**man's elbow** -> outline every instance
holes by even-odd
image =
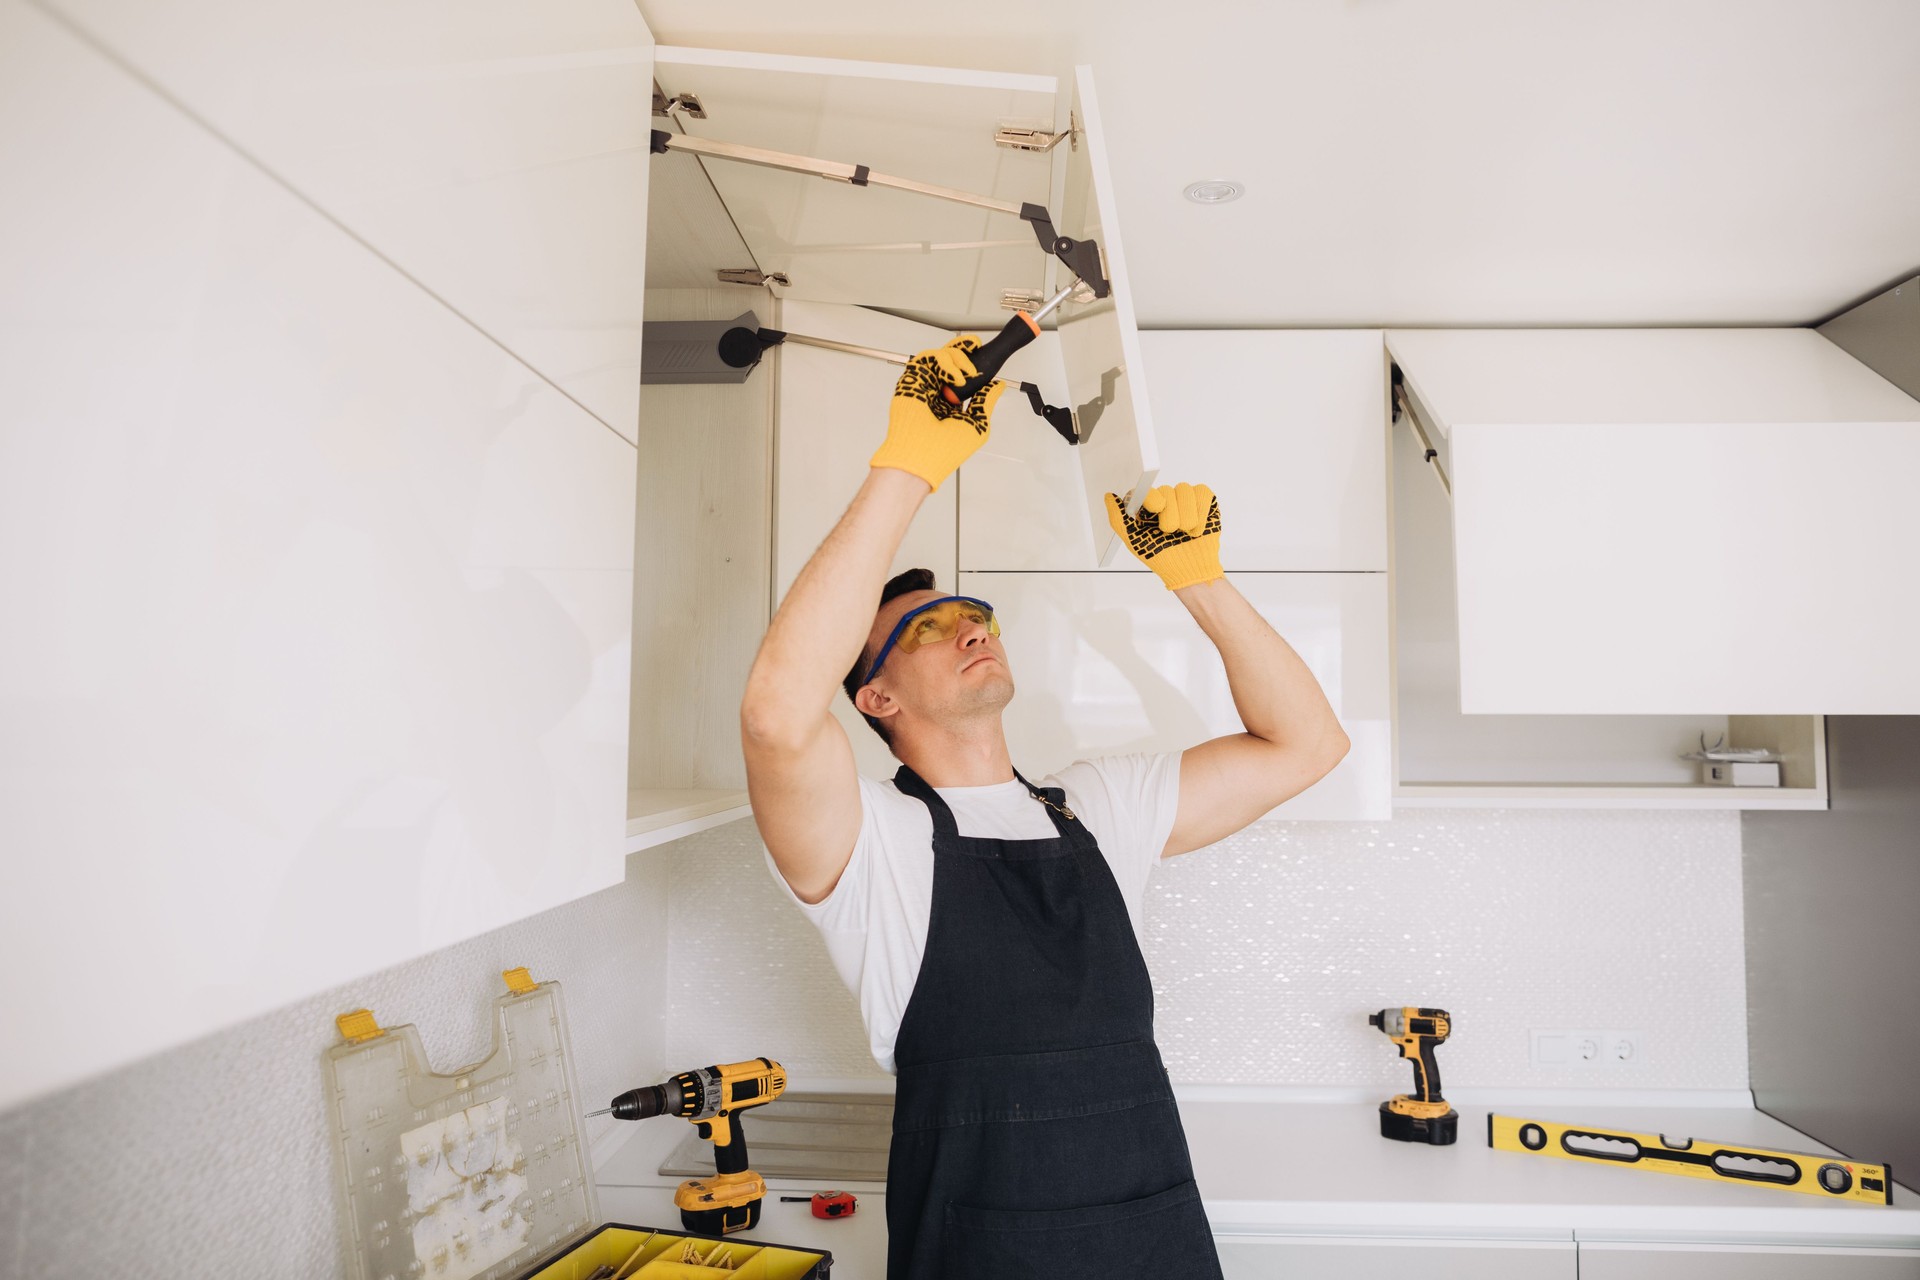
[[[769,700],[758,700],[750,697],[743,701],[740,710],[740,726],[743,745],[777,753],[792,753],[803,749],[811,740],[818,727],[817,716],[812,723],[803,723],[804,718],[787,708]]]

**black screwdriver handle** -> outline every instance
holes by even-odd
[[[957,406],[964,403],[994,379],[1000,369],[1013,354],[1031,342],[1039,333],[1039,326],[1025,311],[1017,313],[993,339],[968,354],[977,371],[975,376],[956,388],[950,385],[942,388],[942,394],[948,404]]]

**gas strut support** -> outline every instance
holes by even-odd
[[[873,172],[868,166],[819,159],[654,129],[651,136],[651,153],[660,154],[674,151],[811,175],[860,187],[881,186],[1015,215],[1030,225],[1044,254],[1056,257],[1092,289],[1095,298],[1107,298],[1111,289],[1096,240],[1076,240],[1058,233],[1045,206],[1000,200],[966,191]]]

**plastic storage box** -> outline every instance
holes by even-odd
[[[328,1051],[326,1062],[348,1274],[356,1280],[584,1280],[602,1266],[620,1266],[648,1236],[650,1228],[600,1224],[596,1190],[580,1135],[581,1117],[559,984],[534,982],[524,968],[505,973],[509,992],[495,1001],[495,1038],[486,1060],[444,1075],[430,1069],[415,1026],[382,1029],[365,1009],[337,1019],[344,1042]],[[825,1280],[831,1269],[831,1253],[765,1244],[735,1236],[722,1240],[661,1229],[627,1273],[631,1280]],[[689,1239],[702,1257],[713,1257],[712,1246],[729,1249],[718,1268],[679,1261]]]

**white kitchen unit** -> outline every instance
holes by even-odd
[[[1148,570],[1131,573],[961,573],[961,590],[995,605],[1017,693],[1004,715],[1009,748],[1018,767],[1036,777],[1080,758],[1116,753],[1183,750],[1213,737],[1242,731],[1219,654],[1175,594]],[[1249,573],[1235,576],[1234,584],[1290,643],[1317,677],[1354,745],[1348,756],[1320,782],[1272,812],[1272,818],[1381,820],[1391,817],[1386,580],[1381,574]]]
[[[0,2],[0,74],[12,105],[0,118],[0,157],[17,198],[0,210],[5,428],[0,437],[0,577],[8,598],[0,634],[0,804],[11,877],[0,902],[0,934],[35,970],[0,996],[0,1017],[34,1039],[0,1071],[0,1109],[616,883],[621,878],[634,493],[634,444],[513,345],[515,330],[460,313],[191,115],[44,9]],[[646,31],[628,6],[623,23],[561,21],[564,4],[524,19],[568,34],[557,62],[601,83],[613,65],[635,103],[647,91]],[[344,13],[288,10],[246,10],[259,57],[246,81],[267,96],[307,82],[305,62],[276,77],[271,51],[378,20],[377,5]],[[630,237],[645,218],[645,169],[597,192],[623,206],[574,229],[576,253],[611,219]],[[605,137],[606,93],[574,100],[581,137]],[[619,292],[623,249],[607,245],[602,286]],[[428,199],[457,239],[472,217]],[[500,57],[517,48],[514,31],[488,28]],[[130,6],[100,15],[159,27]],[[528,242],[553,238],[529,215]]]
[[[1766,1247],[1700,1243],[1583,1242],[1579,1246],[1579,1274],[1582,1280],[1807,1280],[1920,1280],[1920,1250],[1866,1247],[1781,1245]]]
[[[1459,708],[1459,649],[1449,503],[1409,425],[1388,426],[1392,471],[1393,548],[1394,794],[1396,806],[1409,807],[1825,808],[1827,801],[1824,721],[1821,717],[1593,715],[1466,715]],[[1733,746],[1766,746],[1784,753],[1781,788],[1702,785],[1698,763],[1681,757],[1722,739]]]
[[[1920,710],[1920,669],[1912,660],[1910,638],[1920,627],[1920,598],[1902,587],[1920,550],[1920,533],[1909,518],[1911,476],[1920,470],[1920,404],[1813,330],[1390,331],[1387,341],[1450,474],[1461,711],[1470,714],[1910,714]]]
[[[1148,331],[1139,335],[1153,402],[1160,459],[1158,483],[1206,483],[1221,500],[1222,563],[1230,571],[1385,572],[1388,568],[1384,440],[1378,427],[1389,401],[1381,331],[1299,330],[1294,331]],[[1072,451],[1036,420],[1024,422],[997,415],[994,435],[961,475],[960,561],[967,570],[1078,570],[1092,567],[1098,550],[1072,497],[1078,483]],[[1139,561],[1127,555],[1110,561],[1109,571],[1137,571]]]
[[[284,0],[50,0],[46,5],[254,162],[630,441],[635,438],[645,233],[637,212],[646,209],[650,161],[646,150],[654,40],[631,0],[567,0],[535,7],[504,0],[430,0],[404,5],[362,0],[316,6]]]
[[[1393,1238],[1354,1236],[1300,1237],[1225,1236],[1215,1238],[1225,1280],[1289,1280],[1304,1276],[1338,1276],[1345,1280],[1400,1280],[1411,1273],[1440,1280],[1575,1280],[1581,1273],[1573,1240],[1465,1240],[1427,1237]]]

